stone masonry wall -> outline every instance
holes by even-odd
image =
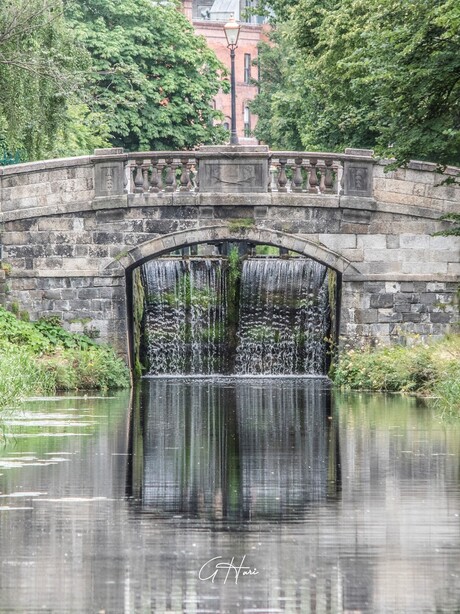
[[[345,282],[342,289],[341,341],[360,346],[364,343],[391,342],[409,345],[420,338],[439,337],[450,332],[458,332],[458,284],[453,282],[440,282],[406,281],[400,282],[367,281],[363,282]]]

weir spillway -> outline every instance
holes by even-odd
[[[223,258],[164,258],[153,260],[143,265],[141,275],[144,288],[144,309],[143,332],[144,364],[149,375],[201,375],[224,374],[253,375],[282,375],[301,374],[322,375],[326,373],[330,353],[331,327],[330,280],[327,267],[308,258],[277,258],[263,257],[247,258],[238,264]]]

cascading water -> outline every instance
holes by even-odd
[[[209,258],[181,259],[155,259],[142,267],[146,298],[145,307],[145,327],[146,349],[150,375],[164,375],[229,373],[256,375],[322,374],[326,373],[330,314],[327,267],[308,259],[249,258],[244,261],[238,291],[231,280],[227,261],[223,258]],[[229,297],[235,297],[239,304],[228,306]],[[235,329],[234,317],[238,313],[238,324]]]
[[[314,261],[300,258],[288,260],[260,258],[246,260],[243,265],[241,284],[240,315],[236,364],[236,373],[241,374],[271,374],[282,375],[303,373],[308,374],[324,374],[326,366],[327,336],[329,332],[330,312],[328,296],[327,268]]]
[[[226,278],[222,270],[222,260],[218,259],[181,260],[177,259],[160,259],[146,264],[143,268],[146,290],[146,310],[147,352],[150,369],[149,374],[209,374],[223,371],[222,364],[226,355],[224,344],[227,300],[226,295]]]

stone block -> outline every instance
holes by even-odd
[[[453,262],[449,262],[447,266],[447,274],[450,276],[454,276],[459,277],[460,275],[460,263]]]
[[[398,322],[402,322],[402,315],[391,308],[384,309],[378,309],[378,322],[383,323],[392,322],[390,323]]]
[[[76,288],[83,288],[92,287],[92,276],[90,277],[79,277],[71,278],[71,287]]]
[[[364,274],[378,275],[385,274],[397,274],[401,271],[402,267],[402,263],[398,260],[392,260],[367,262],[364,255],[364,261],[359,265],[360,271]]]
[[[390,294],[392,294],[399,293],[401,289],[401,284],[398,282],[385,282],[385,293]]]
[[[379,262],[383,263],[388,259],[389,255],[387,249],[376,249],[371,247],[367,247],[369,248],[364,249],[364,260],[369,263],[374,262]],[[392,250],[391,256],[393,260],[395,258],[400,258],[399,254]]]
[[[75,255],[75,250],[74,246],[66,244],[51,244],[46,246],[45,251],[45,255],[50,256],[61,256],[67,258],[69,258]]]
[[[400,284],[400,291],[404,293],[411,293],[415,291],[415,282],[406,282],[402,281]]]
[[[386,238],[386,245],[387,249],[396,249],[400,248],[400,239],[398,235],[387,235]]]
[[[74,226],[74,221],[72,218],[68,218],[53,216],[49,217],[41,218],[38,221],[38,230],[43,231],[64,231],[73,230]]]
[[[378,321],[378,313],[377,309],[364,309],[360,310],[356,310],[354,314],[354,322],[361,324],[369,324],[374,323]]]
[[[433,250],[448,250],[454,253],[459,254],[460,248],[460,238],[458,237],[450,236],[446,237],[442,236],[430,236],[430,248]]]
[[[384,337],[388,337],[390,333],[390,324],[388,323],[374,323],[369,325],[369,331],[371,335],[377,338]]]
[[[360,247],[366,249],[370,248],[375,249],[386,249],[387,246],[386,235],[380,234],[368,234],[364,235],[360,234],[362,235],[357,235],[357,247]]]
[[[124,276],[119,278],[115,277],[95,277],[93,281],[93,287],[110,287],[119,285],[124,287],[125,282]]]
[[[370,301],[370,307],[379,309],[384,308],[392,308],[394,303],[395,296],[391,293],[385,294],[378,294],[371,296]]]
[[[362,225],[366,225],[370,223],[372,214],[371,211],[354,209],[343,209],[342,219],[342,223],[349,223]]]
[[[250,206],[241,206],[236,209],[232,207],[222,206],[214,207],[214,214],[216,219],[236,219],[234,220],[253,218],[254,216],[254,207]]]
[[[167,207],[160,208],[159,215],[160,219],[171,220],[193,220],[197,219],[199,209],[195,207],[177,206],[171,206]]]
[[[408,293],[403,292],[396,294],[394,297],[394,303],[395,305],[402,304],[414,304],[420,302],[420,295],[415,293]]]
[[[114,244],[123,245],[123,232],[107,232],[99,231],[93,233],[93,239],[94,243],[106,245],[110,244]]]
[[[199,210],[199,216],[201,219],[212,218],[214,217],[214,208],[212,207],[200,207]]]
[[[396,305],[393,308],[396,313],[411,313],[411,304],[409,303],[400,303]]]
[[[440,311],[436,312],[432,312],[430,315],[430,320],[432,323],[447,324],[453,321],[453,316],[452,312],[449,312]]]
[[[98,223],[103,224],[108,224],[124,222],[126,211],[125,209],[107,209],[103,210],[96,211],[96,219]]]
[[[81,257],[88,257],[89,255],[89,247],[86,245],[76,245],[75,248],[75,256],[80,258]]]
[[[321,243],[330,249],[339,252],[344,249],[353,249],[357,247],[357,239],[356,234],[322,234],[324,233],[318,235],[319,241]]]
[[[424,313],[428,313],[430,309],[429,306],[422,303],[416,303],[410,305],[410,312],[413,313],[420,313],[420,314]]]
[[[263,207],[258,206],[254,207],[254,217],[258,219],[260,219],[268,217],[268,207]]]
[[[426,284],[426,289],[427,293],[438,292],[444,292],[446,289],[446,283],[442,282],[430,282]]]
[[[401,267],[401,271],[403,274],[414,275],[437,275],[441,276],[447,274],[447,269],[448,267],[447,262],[403,262]]]
[[[385,293],[385,282],[377,281],[365,281],[362,287],[363,288],[363,292],[373,294],[381,293]]]
[[[422,235],[411,235],[401,234],[399,237],[399,244],[402,249],[406,248],[413,249],[430,249],[430,237]]]

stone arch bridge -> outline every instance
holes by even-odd
[[[315,259],[338,271],[340,283],[340,337],[351,342],[398,342],[413,335],[439,335],[452,330],[457,321],[456,295],[460,270],[459,241],[454,237],[433,236],[451,224],[440,219],[443,215],[460,210],[460,185],[444,181],[459,174],[459,169],[448,168],[441,176],[434,164],[413,162],[406,168],[385,172],[386,162],[374,159],[368,150],[346,150],[345,154],[294,152],[270,152],[265,148],[211,147],[192,152],[148,152],[128,154],[119,149],[97,150],[93,156],[29,163],[0,168],[0,203],[2,258],[4,272],[0,272],[0,299],[5,305],[16,303],[34,319],[44,315],[58,315],[71,330],[98,329],[101,338],[127,353],[132,270],[147,260],[194,244],[238,240],[277,246]]]

